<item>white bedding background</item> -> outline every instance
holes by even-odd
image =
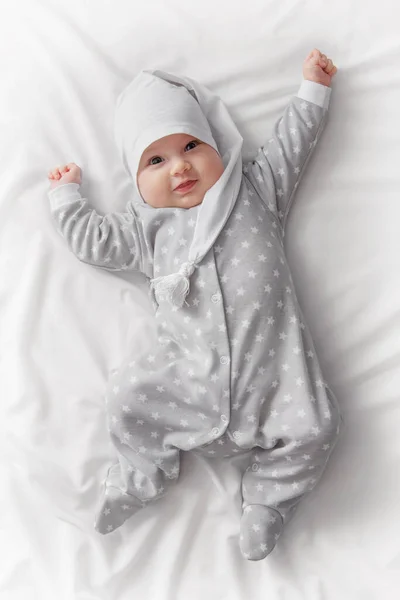
[[[247,0],[185,0],[0,0],[0,599],[7,600],[374,600],[400,597],[400,532],[400,64],[399,9],[396,0]],[[237,541],[240,511],[239,465],[185,456],[180,481],[166,498],[136,516],[111,535],[102,537],[93,530],[93,517],[102,480],[113,458],[105,423],[103,392],[108,375],[127,353],[144,343],[151,328],[150,311],[140,275],[105,272],[81,263],[68,250],[51,223],[46,195],[48,169],[73,160],[83,168],[83,191],[100,213],[124,208],[132,188],[115,152],[113,122],[116,97],[141,68],[157,68],[196,78],[222,96],[244,136],[247,158],[260,146],[301,82],[302,61],[314,46],[332,57],[340,70],[334,81],[329,122],[299,188],[287,233],[287,251],[300,301],[311,328],[327,380],[337,395],[347,425],[320,484],[299,509],[274,552],[266,560],[252,564],[241,558]]]

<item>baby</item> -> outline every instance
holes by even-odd
[[[245,559],[260,560],[270,553],[300,500],[313,488],[321,475],[337,439],[341,419],[335,397],[324,380],[309,331],[303,319],[284,252],[283,238],[288,214],[301,177],[323,129],[329,104],[331,80],[337,70],[332,61],[315,48],[304,61],[302,85],[276,124],[271,138],[259,149],[254,161],[242,165],[242,138],[221,99],[196,81],[159,71],[142,71],[121,94],[116,108],[115,135],[120,156],[134,189],[125,213],[114,212],[101,217],[80,194],[81,170],[74,162],[49,172],[51,213],[61,235],[81,261],[110,270],[138,269],[147,276],[154,306],[159,344],[141,357],[128,356],[106,387],[106,407],[109,431],[119,460],[108,471],[94,527],[101,533],[111,532],[151,501],[160,498],[179,475],[180,451],[195,451],[207,457],[229,457],[248,452],[249,464],[242,477],[243,510],[240,525],[240,548]]]

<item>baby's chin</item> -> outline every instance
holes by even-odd
[[[174,202],[173,206],[176,207],[189,209],[201,204],[204,198],[204,195],[194,195],[188,194],[182,197],[174,198]]]

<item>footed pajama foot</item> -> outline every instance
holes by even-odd
[[[281,515],[274,509],[263,505],[253,504],[247,506],[243,512],[240,525],[240,548],[244,558],[255,561],[265,558],[273,549],[282,531],[283,523]]]
[[[110,533],[119,527],[128,519],[141,509],[144,505],[140,500],[129,494],[121,492],[121,490],[109,486],[104,489],[95,520],[94,525],[95,530],[102,534]]]

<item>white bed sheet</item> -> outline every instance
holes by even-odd
[[[400,587],[400,334],[400,132],[398,114],[400,102],[400,42],[396,1],[253,0],[248,2],[168,0],[151,2],[78,0],[2,0],[0,7],[0,411],[0,600],[246,600],[371,600],[396,596]],[[88,267],[71,255],[51,223],[46,195],[48,169],[71,160],[83,167],[83,191],[101,213],[125,207],[131,188],[117,156],[113,138],[114,103],[119,93],[141,68],[157,68],[197,78],[222,96],[245,138],[247,157],[262,143],[300,83],[302,60],[314,46],[332,56],[339,68],[333,89],[329,122],[297,194],[287,236],[287,250],[301,304],[308,319],[328,382],[337,394],[347,425],[320,484],[300,507],[274,552],[265,560],[254,564],[241,559],[237,541],[240,510],[239,465],[185,456],[179,485],[166,498],[135,517],[114,533],[103,538],[93,530],[93,517],[101,483],[114,456],[106,433],[103,392],[108,375],[132,347],[140,345],[151,329],[150,311],[140,276],[115,274]]]

